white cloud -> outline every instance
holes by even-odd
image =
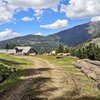
[[[34,16],[35,14],[35,16],[39,16],[43,14],[43,11],[40,9],[36,9],[35,12]]]
[[[42,28],[46,28],[55,29],[63,28],[67,26],[68,26],[68,22],[65,18],[65,20],[62,20],[58,19],[58,20],[51,24],[43,25],[39,26]]]
[[[94,16],[96,17],[92,17],[91,20],[93,22],[100,21],[100,16]]]
[[[8,2],[8,3],[11,7],[12,8],[16,9],[17,8],[26,8],[24,9],[29,8],[38,9],[42,9],[51,8],[58,5],[59,1],[60,0],[8,0],[10,1],[6,0],[4,0]]]
[[[34,35],[39,35],[43,36],[43,33],[39,32]]]
[[[23,21],[30,21],[34,20],[33,16],[32,18],[30,17],[26,17],[28,16],[22,18]]]
[[[0,32],[0,41],[13,38],[19,36],[20,36],[20,34],[16,32],[14,32],[10,29],[5,29],[5,30]]]
[[[43,10],[41,9],[36,9],[34,10],[35,14],[34,15],[38,20],[42,18],[41,17],[43,14]]]
[[[11,19],[13,19],[13,10],[9,9],[6,5],[6,4],[1,1],[0,2],[0,24],[8,22],[10,22]]]
[[[70,18],[82,18],[93,17],[99,15],[100,15],[100,0],[70,0],[68,5],[64,5],[62,4],[61,8],[61,12],[63,12]]]
[[[38,19],[43,12],[43,10],[49,8],[53,10],[57,9],[58,4],[60,0],[0,0],[0,15],[1,13],[0,18],[0,24],[4,23],[9,22],[13,19],[13,15],[18,12],[24,10],[29,10],[27,9],[31,8],[35,11],[35,15]]]

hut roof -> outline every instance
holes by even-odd
[[[37,54],[37,51],[33,48],[29,46],[16,46],[15,49],[22,50],[22,53],[28,53],[30,49],[33,49]]]

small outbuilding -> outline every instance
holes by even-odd
[[[11,54],[12,55],[16,54],[16,50],[14,49],[8,49],[7,52],[7,54]]]
[[[16,54],[16,50],[14,49],[0,49],[0,54]]]
[[[7,49],[0,49],[0,54],[4,54],[7,53]]]

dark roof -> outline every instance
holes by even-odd
[[[30,49],[32,49],[37,53],[38,53],[35,49],[29,46],[16,46],[15,49],[22,50],[22,53],[28,53]]]

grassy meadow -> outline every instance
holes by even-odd
[[[89,78],[83,73],[82,74],[81,70],[73,66],[72,63],[76,61],[78,59],[67,58],[61,59],[57,59],[56,56],[38,56],[49,61],[52,63],[53,63],[59,67],[63,67],[65,69],[68,74],[77,79],[77,83],[75,84],[79,84],[80,88],[80,95],[85,97],[89,96],[87,97],[92,97],[97,98],[93,100],[100,100],[100,92],[97,88],[96,85],[96,81],[93,80]],[[86,100],[88,99],[83,99]],[[90,98],[89,100],[91,100]]]
[[[81,99],[78,100],[100,100],[100,92],[97,88],[96,85],[96,81],[93,80],[84,75],[80,70],[81,69],[76,68],[71,64],[77,60],[77,59],[73,58],[75,59],[67,58],[61,59],[57,59],[56,56],[51,56],[37,55],[36,57],[39,58],[41,58],[50,62],[50,63],[55,65],[59,67],[57,68],[64,68],[65,72],[73,78],[77,79],[76,85],[77,84],[80,88],[80,94],[80,98],[83,97],[85,97]],[[12,87],[14,87],[19,84],[19,83],[23,81],[23,80],[27,75],[25,77],[25,70],[28,69],[32,68],[34,65],[34,64],[33,60],[30,59],[35,59],[35,57],[29,57],[19,56],[8,55],[0,54],[0,64],[2,64],[7,67],[10,68],[15,68],[16,70],[16,72],[11,73],[7,79],[3,82],[0,83],[0,96],[3,96],[1,95]],[[34,91],[35,87],[33,83],[28,89],[27,91],[27,95],[33,95],[34,93]],[[83,99],[85,98],[89,97],[89,99]],[[77,100],[76,98],[75,100]]]
[[[19,83],[20,82],[22,77],[24,77],[24,70],[28,68],[31,68],[33,66],[33,62],[31,62],[31,61],[26,59],[22,57],[14,56],[12,55],[0,54],[0,65],[1,63],[0,67],[4,66],[2,67],[4,68],[0,69],[0,74],[2,77],[2,69],[4,72],[4,74],[10,70],[14,69],[16,71],[14,72],[9,72],[8,75],[7,79],[6,79],[2,82],[0,84],[0,94],[1,94],[6,91],[10,89],[10,87],[12,87],[16,85],[16,83]]]

